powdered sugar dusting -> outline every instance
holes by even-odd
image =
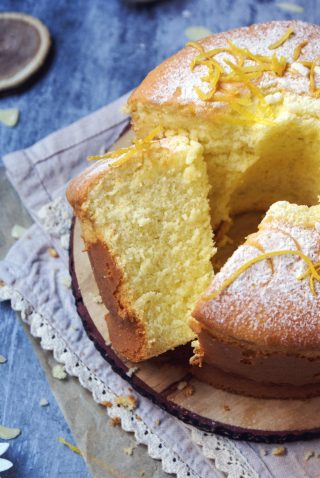
[[[303,42],[308,41],[307,45],[303,48],[299,60],[314,60],[320,56],[320,27],[298,21],[287,22],[283,21],[273,22],[246,27],[209,37],[200,42],[206,50],[227,46],[227,39],[231,41],[241,48],[248,48],[252,53],[271,56],[275,54],[279,57],[284,56],[290,64],[294,63],[293,56],[295,48]],[[194,90],[195,86],[200,87],[204,92],[208,92],[208,86],[201,79],[207,72],[207,68],[203,66],[197,66],[192,73],[190,67],[191,61],[199,53],[192,47],[187,47],[151,73],[146,82],[139,88],[152,102],[165,103],[174,100],[183,104],[192,103],[196,105],[205,105]],[[297,94],[309,94],[309,75],[299,67],[288,68],[283,77],[277,77],[271,73],[265,71],[258,82],[259,86],[268,87],[275,86]],[[271,50],[267,47],[281,38],[290,26],[294,29],[295,34],[281,46],[275,50]],[[223,59],[235,60],[229,53],[222,53],[214,57],[225,67]],[[214,108],[221,106],[221,104],[205,102],[207,107]],[[316,82],[320,87],[320,75],[316,71]]]
[[[297,255],[288,254],[261,261],[252,265],[244,272],[214,300],[202,303],[201,314],[206,324],[241,340],[251,341],[260,345],[286,348],[290,350],[320,350],[320,283],[315,280],[316,297],[312,294],[308,277],[303,280],[296,279],[308,269],[306,263]],[[320,261],[320,227],[305,228],[281,221],[264,222],[259,232],[250,236],[244,245],[239,247],[215,278],[208,292],[216,291],[239,267],[262,253],[289,249],[301,251],[315,263]]]

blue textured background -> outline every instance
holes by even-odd
[[[53,37],[53,50],[45,73],[28,87],[18,93],[0,97],[0,107],[18,107],[21,112],[20,122],[16,128],[10,129],[0,125],[1,155],[30,145],[49,133],[70,123],[108,103],[137,85],[150,69],[184,45],[186,38],[184,33],[185,27],[199,25],[204,26],[215,32],[263,21],[278,19],[299,19],[320,23],[320,10],[318,0],[290,1],[304,6],[304,12],[299,14],[281,11],[274,0],[164,0],[145,6],[133,6],[120,0],[54,0],[1,0],[0,11],[21,11],[37,16],[45,22]],[[8,478],[13,476],[38,478],[43,477],[88,477],[87,472],[81,458],[71,453],[56,442],[56,437],[61,435],[72,441],[70,432],[52,396],[44,375],[30,344],[14,314],[7,305],[0,305],[0,353],[8,357],[8,363],[0,366],[0,422],[23,428],[23,435],[12,442],[7,457],[15,463],[15,470],[6,474]],[[50,401],[50,407],[42,408],[38,403],[42,396]],[[0,205],[0,214],[8,214]]]

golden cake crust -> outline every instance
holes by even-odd
[[[204,83],[201,79],[207,72],[207,67],[198,65],[192,72],[190,68],[192,60],[199,52],[191,46],[187,46],[161,64],[148,74],[142,83],[132,94],[128,101],[129,109],[134,113],[139,106],[146,107],[150,105],[181,107],[187,113],[209,115],[224,107],[221,103],[201,100],[193,87],[204,88]],[[320,31],[319,26],[299,21],[273,21],[273,22],[258,24],[212,35],[198,42],[207,50],[227,46],[227,40],[231,40],[238,47],[247,48],[253,53],[271,56],[275,53],[279,57],[284,56],[290,64],[293,63],[293,54],[296,47],[303,42],[309,42],[302,50],[299,60],[313,61],[320,56],[320,45],[319,41]],[[278,77],[265,71],[260,79],[255,81],[258,86],[267,86],[272,85],[276,88],[302,95],[309,95],[310,84],[308,70],[301,65],[299,72],[289,67],[283,77]],[[277,41],[291,26],[296,33],[281,46],[273,51],[267,47]],[[223,52],[214,57],[220,62],[225,58],[234,61],[234,57]]]

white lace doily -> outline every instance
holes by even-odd
[[[52,351],[55,359],[59,362],[64,364],[66,370],[69,374],[78,378],[81,385],[91,392],[94,400],[98,403],[109,401],[113,403],[116,396],[104,382],[98,378],[92,370],[71,350],[66,342],[53,327],[49,320],[40,314],[16,291],[11,287],[5,285],[0,288],[0,301],[10,300],[12,309],[21,313],[22,320],[29,325],[32,336],[39,338],[43,349]],[[138,420],[133,412],[123,408],[119,408],[114,405],[106,410],[110,417],[120,416],[122,428],[126,431],[134,433],[137,442],[147,446],[149,455],[153,458],[161,460],[163,470],[168,473],[176,474],[178,478],[202,478],[196,471],[191,469],[178,455],[164,443],[159,436],[149,429],[142,420]],[[216,469],[224,473],[230,478],[258,478],[258,474],[252,468],[243,455],[232,441],[226,438],[200,431],[192,427],[185,425],[190,432],[190,437],[201,449],[204,456],[213,461]],[[56,239],[60,238],[62,248],[68,249],[68,233],[71,222],[71,211],[64,199],[58,199],[41,209],[39,219],[47,233]]]

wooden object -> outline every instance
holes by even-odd
[[[110,343],[105,319],[106,309],[99,299],[99,294],[81,236],[79,223],[74,220],[70,243],[70,271],[72,278],[72,286],[78,311],[88,335],[102,355],[111,365],[113,369],[131,384],[133,388],[176,417],[203,430],[220,434],[233,438],[267,442],[281,442],[312,438],[320,435],[320,397],[302,400],[260,399],[233,394],[217,389],[195,377],[196,368],[189,366],[190,346],[184,346],[138,364],[138,368],[131,376],[130,369],[136,366],[116,354]]]
[[[49,32],[46,26],[39,20],[29,15],[13,12],[0,13],[0,91],[18,86],[31,76],[42,66],[49,51],[51,43]]]

